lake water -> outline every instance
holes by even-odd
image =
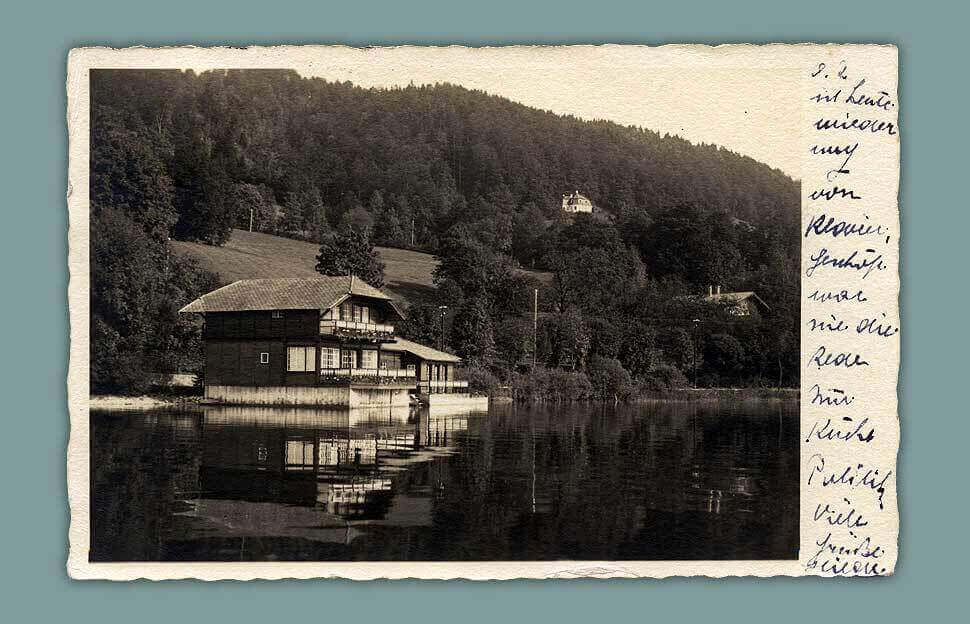
[[[405,409],[362,411],[211,407],[185,410],[91,412],[92,561],[227,561],[308,560],[319,561],[796,559],[798,534],[798,404],[794,401],[747,401],[743,402],[664,403],[630,406],[571,405],[535,406],[501,404],[482,414]]]

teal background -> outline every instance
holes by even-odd
[[[608,620],[842,622],[964,619],[967,498],[966,471],[967,407],[956,398],[965,378],[967,288],[965,242],[968,225],[965,189],[967,75],[964,48],[967,11],[953,3],[850,3],[822,1],[783,7],[777,2],[667,3],[661,6],[614,2],[432,2],[219,2],[160,0],[146,6],[128,2],[77,2],[63,7],[21,2],[4,6],[2,46],[2,203],[3,339],[0,373],[5,393],[1,428],[0,617],[6,621],[129,621],[324,622],[333,620],[602,622]],[[525,582],[502,583],[290,581],[270,583],[121,583],[69,581],[65,572],[68,519],[64,457],[68,433],[65,382],[67,366],[66,182],[65,66],[69,48],[86,45],[259,44],[283,43],[436,44],[742,42],[747,41],[893,42],[900,46],[901,80],[903,267],[903,366],[900,390],[903,445],[899,468],[902,533],[898,571],[895,577],[865,581],[800,579]]]

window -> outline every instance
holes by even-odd
[[[261,352],[260,355],[260,364],[268,364],[269,362],[269,353],[267,352]]]
[[[356,322],[361,322],[365,323],[369,322],[369,308],[366,306],[358,305],[354,304],[353,307],[353,320]]]
[[[341,350],[341,368],[356,368],[357,364],[356,351],[352,350],[348,350],[344,349],[346,350]]]
[[[377,351],[370,349],[361,350],[361,368],[368,369],[377,369]]]
[[[343,303],[340,307],[340,320],[352,320],[353,311],[350,303]]]
[[[320,357],[321,359],[320,365],[322,369],[334,369],[339,368],[340,362],[340,350],[337,348],[321,347]]]
[[[286,440],[286,468],[290,470],[312,470],[314,461],[313,452],[314,442],[311,440]]]
[[[389,353],[383,350],[380,354],[380,367],[386,369],[402,369],[400,357],[398,354]]]
[[[281,311],[272,311],[271,318],[274,319],[282,319],[283,317],[283,312]]]
[[[288,347],[287,352],[287,370],[290,372],[313,372],[315,369],[315,354],[316,348],[312,346],[298,346],[294,347]]]

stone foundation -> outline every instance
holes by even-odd
[[[212,402],[229,405],[287,406],[305,405],[349,408],[362,407],[386,407],[409,406],[409,386],[401,385],[382,385],[378,386],[362,385],[338,386],[267,386],[263,387],[212,385],[205,387],[205,400]]]

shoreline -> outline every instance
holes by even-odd
[[[801,388],[736,388],[725,387],[721,388],[694,388],[672,389],[649,394],[640,400],[685,400],[690,401],[727,399],[742,400],[748,399],[769,400],[796,400],[800,398]]]
[[[200,397],[167,397],[148,395],[129,396],[119,395],[89,395],[89,409],[147,409],[173,407],[199,404]]]
[[[731,400],[799,400],[801,388],[682,388],[655,392],[621,403],[634,404],[666,401],[677,402],[689,402]],[[177,407],[200,406],[202,397],[198,396],[179,396],[139,395],[135,396],[113,395],[89,395],[89,409],[108,410],[141,409],[156,409]],[[524,398],[517,399],[510,396],[496,395],[489,398],[491,403],[544,403],[553,401]],[[603,401],[587,400],[576,403],[599,403]]]
[[[801,388],[679,388],[646,392],[640,395],[617,403],[631,405],[664,401],[677,402],[693,402],[726,400],[731,401],[757,400],[776,401],[792,401],[800,399]],[[559,401],[545,398],[500,396],[491,398],[510,402],[533,403],[565,402],[572,403],[593,403],[612,402],[611,400],[595,399],[588,399]]]

